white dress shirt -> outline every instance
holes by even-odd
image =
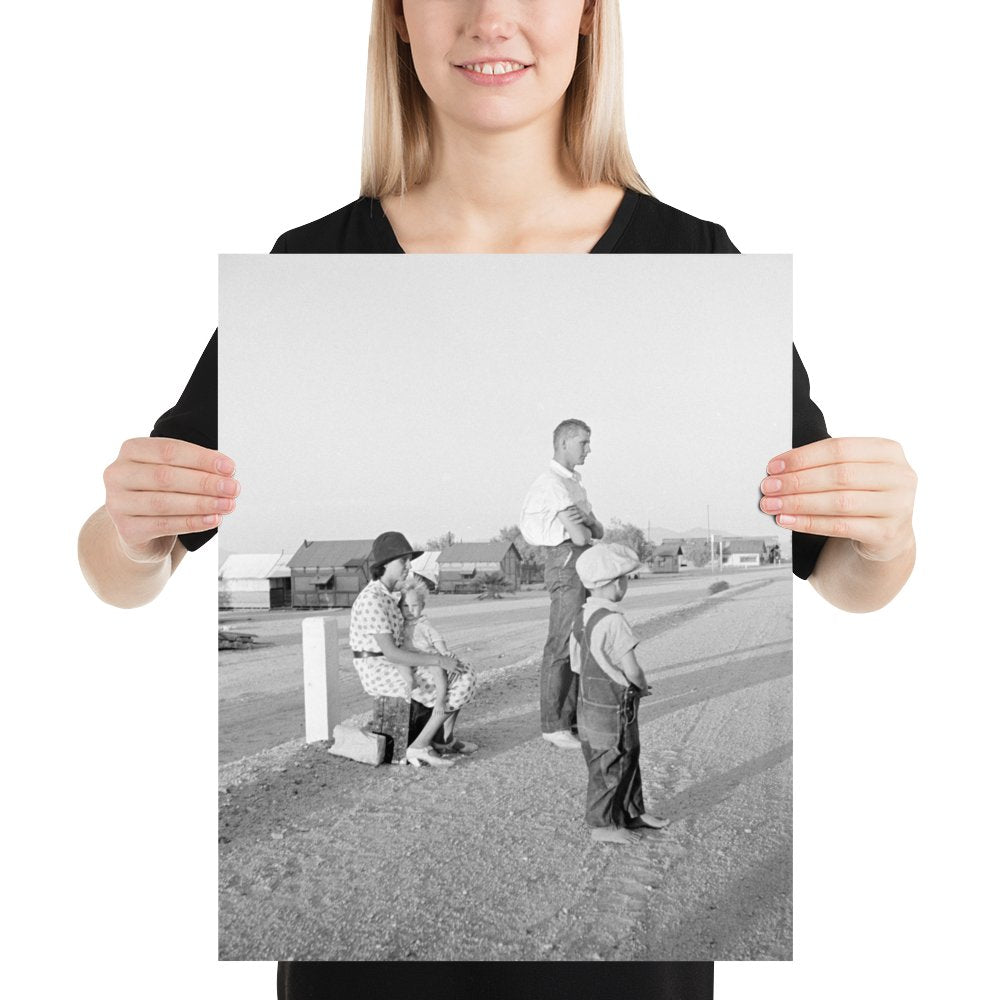
[[[571,537],[558,516],[559,512],[575,505],[585,516],[593,512],[578,472],[569,470],[553,459],[544,473],[536,479],[530,488],[523,504],[519,520],[519,525],[522,535],[529,544],[543,546],[557,546]]]

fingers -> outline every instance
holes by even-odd
[[[777,525],[802,533],[851,539],[860,555],[870,559],[888,559],[912,543],[912,514],[917,477],[897,442],[881,438],[831,438],[794,449],[777,456],[767,464],[768,476],[761,483],[760,510],[775,517]]]
[[[774,457],[767,465],[767,472],[771,475],[778,475],[821,466],[849,463],[879,463],[906,464],[901,445],[897,442],[881,438],[859,438],[845,437],[826,439],[796,448]]]
[[[236,466],[233,460],[219,452],[177,439],[165,438],[136,438],[124,442],[119,454],[119,460],[146,464],[179,467],[227,476],[231,476]]]
[[[205,531],[219,526],[221,515],[188,515],[167,517],[144,517],[126,516],[113,519],[121,539],[129,549],[139,550],[149,542],[164,537]]]
[[[105,470],[106,508],[123,543],[130,549],[140,551],[156,540],[178,534],[203,531],[218,527],[222,517],[234,511],[241,484],[233,477],[235,462],[219,452],[176,439],[158,438],[137,438],[124,442],[116,460]]]
[[[890,558],[910,536],[909,530],[896,519],[871,517],[835,517],[802,515],[790,516],[782,515],[777,518],[778,523],[797,532],[839,538],[851,539],[862,555],[872,559]]]
[[[820,515],[825,516],[858,516],[881,517],[893,515],[898,504],[894,494],[874,491],[835,491],[782,496],[765,495],[758,504],[762,512],[774,516]]]
[[[124,491],[149,491],[217,497],[235,498],[239,493],[239,482],[233,478],[182,467],[124,461],[115,463],[106,470],[105,483]]]
[[[116,506],[117,511],[124,516],[162,517],[225,514],[231,513],[235,509],[236,497],[195,495],[184,493],[171,493],[152,491],[127,491],[120,499]]]
[[[779,496],[837,491],[883,491],[904,487],[908,478],[903,467],[888,463],[863,463],[854,462],[805,468],[801,471],[788,470],[780,475],[770,475],[761,482],[760,489],[765,496]]]

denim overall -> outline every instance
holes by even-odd
[[[578,708],[579,734],[588,771],[588,782],[585,823],[593,827],[623,827],[642,826],[640,819],[645,810],[643,800],[639,763],[638,688],[631,684],[626,687],[613,681],[601,668],[590,652],[593,629],[601,619],[615,613],[605,608],[597,608],[584,627],[581,613],[574,631],[580,647],[581,659]]]

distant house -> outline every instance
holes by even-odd
[[[653,573],[679,573],[684,556],[684,549],[681,540],[665,540],[653,551],[650,563],[650,568]]]
[[[369,580],[370,558],[373,539],[358,540],[336,540],[304,541],[288,562],[291,573],[291,599],[293,607],[302,609],[315,608],[349,608]]]
[[[219,609],[267,609],[289,607],[291,602],[291,572],[288,566],[290,554],[233,554],[226,559],[219,571],[218,577]]]
[[[728,538],[723,547],[723,566],[758,566],[768,563],[770,559],[769,547],[765,538],[740,538]]]
[[[522,558],[513,542],[509,541],[481,542],[458,543],[443,550],[438,557],[439,576],[438,592],[453,593],[472,593],[478,589],[477,577],[488,572],[502,572],[509,582],[512,591],[518,588]]]

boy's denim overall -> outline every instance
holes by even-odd
[[[639,689],[630,684],[626,687],[614,682],[601,668],[589,652],[592,630],[600,619],[616,612],[600,609],[592,614],[584,628],[581,615],[576,625],[581,654],[579,709],[579,728],[583,754],[588,770],[588,782],[585,823],[593,827],[626,827],[644,825],[638,822],[645,811],[639,763],[639,736],[638,719]]]

